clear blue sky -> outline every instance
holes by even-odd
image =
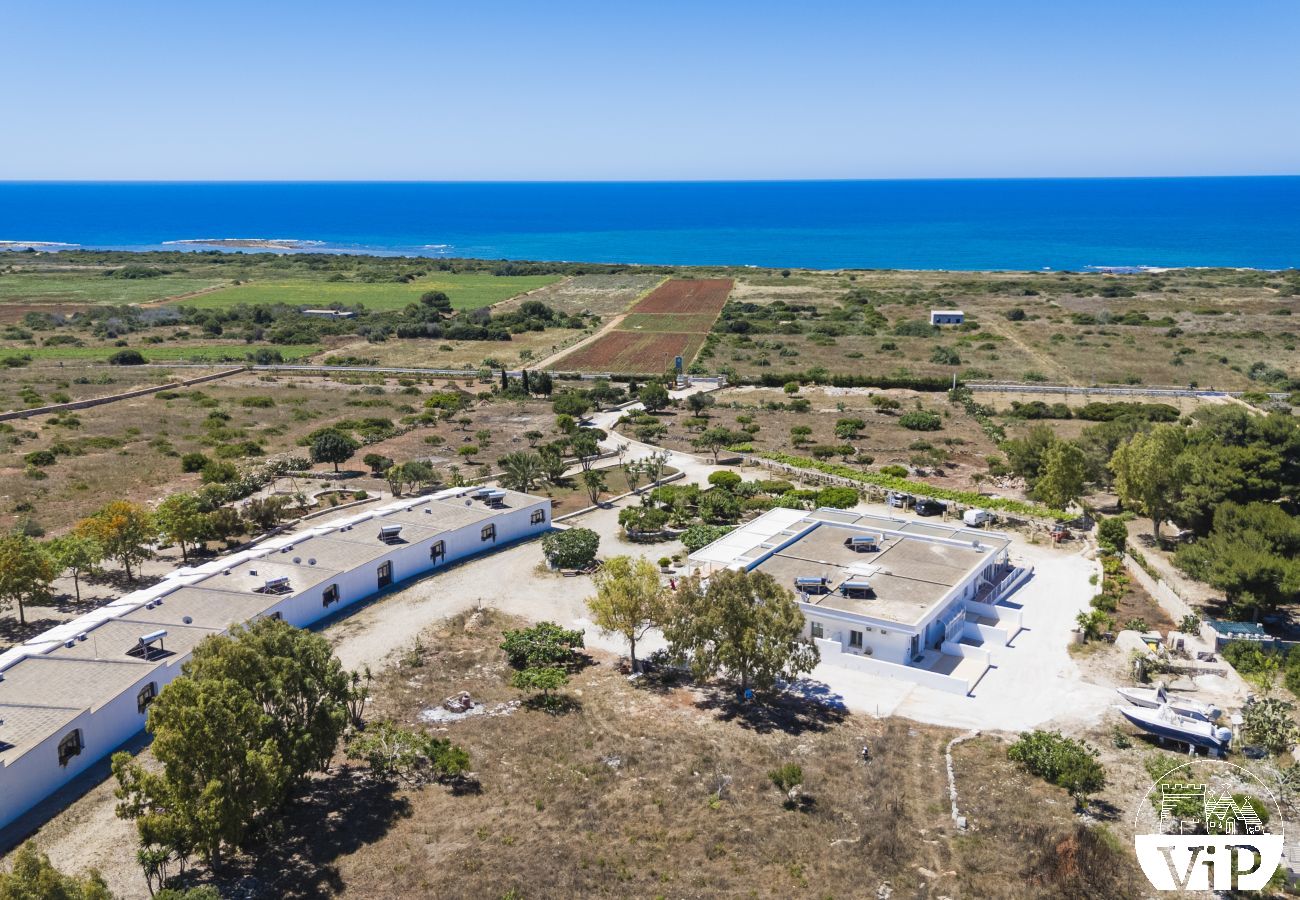
[[[73,2],[9,3],[1,20],[0,179],[646,179],[853,178],[1300,173],[1300,4],[1294,0],[1133,0],[749,2],[401,2]]]

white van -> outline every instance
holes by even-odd
[[[994,521],[994,517],[989,511],[981,509],[968,509],[963,514],[963,523],[969,527],[982,527],[991,523]]]

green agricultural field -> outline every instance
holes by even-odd
[[[201,344],[187,344],[144,346],[136,347],[148,362],[209,361],[244,361],[248,354],[258,349],[271,349],[279,352],[286,362],[302,359],[321,351],[319,345],[248,345],[243,343]],[[54,347],[12,347],[0,348],[0,355],[30,356],[34,362],[49,361],[103,361],[123,348],[113,346],[83,347],[58,346]]]
[[[334,304],[351,305],[360,304],[377,311],[402,309],[428,291],[444,291],[450,298],[456,310],[478,309],[559,281],[560,275],[523,276],[496,276],[485,273],[440,274],[419,278],[407,283],[359,283],[301,279],[245,283],[186,300],[186,305],[204,308],[225,308],[241,304],[283,304],[327,308]]]
[[[128,279],[107,276],[97,273],[67,273],[35,271],[0,273],[0,303],[60,304],[65,303],[88,304],[132,304],[163,300],[214,287],[226,283],[222,278],[185,275],[165,275],[153,278]]]
[[[619,325],[619,330],[652,333],[707,333],[712,326],[716,316],[710,313],[664,314],[654,314],[635,313],[627,315]]]

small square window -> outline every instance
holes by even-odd
[[[811,636],[815,639],[824,639],[824,629],[822,623],[813,620],[810,625],[810,630]]]
[[[138,712],[143,714],[156,697],[158,693],[156,683],[150,682],[142,687],[138,693],[137,698],[137,702]]]
[[[850,648],[861,649],[863,645],[863,634],[861,631],[851,630],[849,634],[849,644]]]
[[[495,524],[491,524],[484,526],[481,532],[481,540],[485,542],[491,540],[495,540],[496,536],[496,531]]]
[[[532,512],[530,522],[533,525],[540,524],[545,522],[545,514],[544,510],[539,509]]]
[[[332,584],[324,589],[322,596],[322,606],[327,607],[333,603],[337,602],[340,598],[340,591],[338,585]]]

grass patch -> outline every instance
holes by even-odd
[[[451,298],[453,309],[462,310],[482,308],[555,282],[561,278],[555,275],[529,276],[498,276],[482,273],[441,274],[404,283],[366,283],[332,282],[306,279],[249,283],[231,287],[185,301],[186,305],[204,308],[226,308],[242,304],[281,304],[327,308],[334,304],[359,305],[378,311],[402,309],[428,291],[443,291]]]
[[[14,272],[0,275],[0,302],[107,304],[129,304],[156,301],[223,284],[223,279],[182,275],[165,275],[154,278],[134,279],[107,277],[97,273]]]
[[[680,333],[707,332],[711,327],[716,316],[710,313],[698,314],[650,314],[640,313],[627,315],[619,326],[619,330],[655,333]]]

